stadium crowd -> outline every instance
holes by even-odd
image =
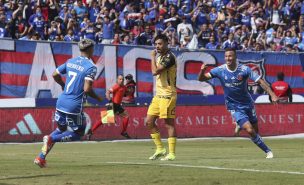
[[[97,43],[110,44],[152,45],[153,37],[159,33],[165,33],[169,38],[169,47],[175,47],[193,49],[220,49],[233,48],[246,51],[275,51],[296,52],[304,50],[304,0],[75,0],[0,0],[0,38],[9,38],[23,40],[36,40],[63,41],[67,42],[78,41],[82,38],[94,39]]]

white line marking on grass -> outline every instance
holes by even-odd
[[[197,138],[178,138],[179,141],[192,141],[211,140],[222,140],[226,141],[245,140],[249,140],[249,138],[247,137],[199,137]],[[109,143],[132,142],[151,142],[151,139],[126,139],[122,140],[114,140],[92,141],[86,141],[86,140],[71,142],[63,142],[66,143],[72,143],[70,144],[76,143],[80,143],[84,144],[89,143]],[[300,139],[304,138],[304,133],[300,134],[294,134],[275,136],[264,136],[263,139]],[[28,143],[8,142],[3,142],[5,143],[0,143],[0,145],[30,145],[34,144],[34,145],[43,143],[41,142]],[[161,139],[165,141],[168,139]]]
[[[212,166],[198,166],[183,164],[160,164],[146,163],[142,163],[124,162],[106,162],[106,164],[112,164],[131,165],[152,165],[176,167],[187,168],[194,168],[207,169],[218,170],[237,171],[253,172],[266,173],[274,173],[287,174],[304,175],[304,172],[283,171],[271,170],[263,170],[251,169],[233,168],[220,167]]]

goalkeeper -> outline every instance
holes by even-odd
[[[121,106],[122,99],[124,96],[127,90],[126,86],[124,84],[124,79],[123,75],[119,75],[117,78],[116,84],[109,89],[108,89],[106,93],[106,97],[109,101],[110,103],[110,107],[112,104],[113,108],[114,114],[120,116],[122,120],[122,128],[121,135],[126,138],[129,139],[130,139],[130,137],[127,132],[127,129],[129,121],[129,115],[127,111]],[[101,119],[98,121],[93,125],[91,130],[88,135],[89,135],[89,139],[91,136],[97,129],[99,127],[103,124],[101,120]],[[112,93],[112,97],[111,99],[111,95]]]

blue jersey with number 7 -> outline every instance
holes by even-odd
[[[74,58],[70,59],[64,64],[60,66],[56,69],[57,73],[62,74],[60,75],[66,74],[66,80],[64,90],[57,100],[56,109],[62,112],[72,114],[78,114],[82,112],[82,107],[84,96],[85,96],[84,91],[84,84],[86,80],[94,81],[96,75],[97,69],[93,61],[83,56],[81,56]]]

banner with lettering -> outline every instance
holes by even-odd
[[[9,142],[42,141],[43,136],[51,133],[57,127],[53,118],[55,109],[53,108],[14,108],[12,109],[0,109],[0,142]],[[177,106],[175,124],[176,122],[177,136],[180,138],[195,137],[232,137],[234,134],[234,125],[230,116],[223,105],[216,105],[212,106]],[[278,105],[264,104],[260,104],[256,106],[259,124],[259,128],[261,136],[282,135],[300,133],[304,133],[304,104],[282,104]],[[127,131],[131,137],[135,139],[146,138],[151,138],[144,121],[147,113],[147,107],[125,107],[130,115],[129,124]],[[94,140],[125,139],[120,135],[123,123],[118,118],[116,124],[105,124],[98,128],[92,138]],[[87,123],[93,124],[100,119],[100,111],[106,108],[85,108],[84,112],[86,117]],[[157,123],[160,128],[162,136],[167,137],[167,131],[162,120],[158,120]],[[247,136],[243,131],[241,136]]]
[[[42,97],[57,98],[61,91],[60,86],[55,83],[52,77],[53,71],[60,65],[67,61],[68,59],[80,55],[77,44],[54,42],[40,42],[24,41],[0,40],[0,98],[21,98],[25,97],[36,98]],[[150,68],[150,55],[151,47],[129,46],[96,45],[93,59],[96,63],[98,71],[94,87],[98,94],[105,94],[105,89],[110,87],[115,83],[117,74],[132,74],[137,82],[136,97],[152,97],[154,90],[153,79]],[[304,95],[304,59],[303,54],[297,53],[290,54],[285,53],[263,52],[238,52],[238,61],[249,66],[258,73],[269,83],[275,82],[277,72],[281,71],[285,73],[285,80],[289,83],[295,93]],[[210,68],[224,64],[224,51],[183,51],[172,49],[176,55],[178,60],[177,88],[180,95],[221,95],[223,92],[219,80],[213,79],[208,82],[200,82],[196,80],[202,63],[210,64]],[[255,86],[254,82],[248,82],[251,87]]]

